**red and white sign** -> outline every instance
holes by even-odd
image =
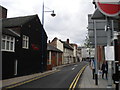
[[[98,8],[104,15],[109,16],[116,16],[120,14],[120,4],[119,0],[96,0],[96,4]]]

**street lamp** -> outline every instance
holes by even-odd
[[[41,35],[42,33],[41,40],[42,38],[42,43],[41,47],[42,55],[41,68],[41,72],[45,71],[44,70],[44,66],[43,63],[44,65],[44,60],[43,60],[45,56],[43,55],[44,51],[43,46],[44,48],[44,42],[45,44],[44,39],[44,31],[43,30],[45,29],[43,29]],[[44,12],[52,12],[51,16],[54,17],[57,15],[54,13],[54,10],[48,11],[44,11],[44,1],[43,1],[42,14],[42,24],[44,28]]]
[[[56,15],[54,12],[54,10],[46,11],[44,11],[44,3],[43,1],[42,13],[42,23],[44,27],[44,12],[52,12],[51,15],[53,17],[57,16]]]

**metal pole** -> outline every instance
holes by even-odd
[[[1,89],[2,85],[2,50],[1,52],[2,47],[1,49],[2,43],[0,43],[0,89]],[[0,20],[0,42],[2,41],[2,20]],[[1,9],[0,9],[1,12],[3,10]]]
[[[42,36],[41,34],[41,38],[42,42],[41,40],[42,43],[41,48],[42,46],[41,50],[42,52],[41,56],[42,54],[41,66],[41,71],[42,73],[44,68],[43,67],[44,62],[43,64],[43,56],[44,58],[43,53],[44,53],[43,50],[43,42],[44,44],[43,37],[44,25],[44,0],[43,1],[42,14],[42,20],[43,30],[41,32]]]
[[[112,37],[114,40],[114,21],[113,20],[111,21],[112,25]],[[115,61],[113,61],[113,74],[115,74]],[[115,43],[113,39],[113,43],[112,41],[114,47],[115,47]]]
[[[44,0],[43,2],[42,13],[42,24],[44,27]]]
[[[108,88],[112,88],[112,61],[108,61]],[[111,34],[110,25],[110,21],[108,17],[106,18],[107,22],[107,46],[111,46]]]
[[[119,65],[119,61],[118,59],[119,57],[118,50],[117,46],[118,48],[118,40],[116,38],[114,42],[115,42],[115,80],[114,81],[116,86],[115,90],[119,90],[119,67],[118,69]]]
[[[94,19],[94,30],[95,34],[94,32],[95,36],[94,34],[95,38],[95,61],[96,59],[95,64],[95,85],[98,85],[98,74],[97,61],[97,41],[96,28],[96,21]]]

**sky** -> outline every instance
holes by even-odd
[[[54,10],[56,15],[57,16],[53,17],[51,16],[51,12],[44,12],[44,27],[46,32],[48,36],[48,40],[52,40],[55,37],[64,41],[66,41],[66,39],[69,39],[70,41],[70,43],[75,43],[81,46],[82,45],[84,44],[86,35],[87,35],[88,18],[88,14],[93,14],[93,13],[95,9],[93,4],[92,3],[93,0],[44,0],[44,4],[45,6],[44,10],[46,11],[50,11]],[[8,9],[8,13],[7,16],[8,18],[13,17],[25,16],[29,15],[33,15],[38,14],[39,17],[42,22],[42,10],[43,0],[0,0],[0,5]]]

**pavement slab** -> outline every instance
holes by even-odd
[[[78,88],[107,88],[108,82],[108,80],[104,79],[102,79],[102,77],[99,73],[98,78],[98,85],[95,85],[95,81],[96,80],[92,79],[92,71],[89,66],[87,66],[83,74],[82,75],[82,76],[80,80],[80,85],[79,83]],[[113,87],[114,89],[114,84]]]

